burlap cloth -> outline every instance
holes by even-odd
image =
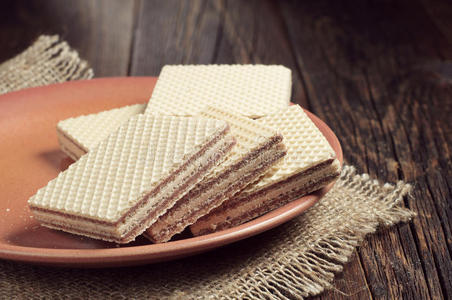
[[[412,186],[403,182],[393,184],[382,184],[365,174],[359,175],[352,166],[345,166],[339,179],[331,191],[314,207],[299,217],[271,231],[208,253],[176,261],[138,267],[90,270],[41,267],[0,260],[0,297],[5,299],[20,298],[150,298],[154,299],[169,298],[191,299],[196,298],[252,299],[263,298],[302,298],[320,293],[326,289],[331,288],[335,273],[340,272],[355,248],[367,234],[375,232],[379,225],[390,226],[398,222],[409,220],[415,213],[398,205],[409,192]],[[65,42],[59,40],[57,36],[42,36],[28,49],[16,57],[0,65],[0,94],[23,88],[71,80],[92,78],[93,72]]]

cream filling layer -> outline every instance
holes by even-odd
[[[117,235],[117,231],[115,225],[108,224],[88,222],[84,220],[75,219],[71,219],[65,216],[51,213],[46,211],[32,209],[35,218],[41,222],[53,224],[55,226],[60,226],[66,228],[71,228],[75,231],[80,230],[88,232],[98,233],[102,235],[111,236],[113,237]]]
[[[133,216],[124,219],[124,221],[119,224],[118,231],[121,237],[126,235],[129,231],[133,229],[136,224],[147,218],[151,211],[154,211],[160,202],[170,198],[177,191],[180,186],[189,183],[178,195],[178,197],[171,198],[169,205],[162,209],[156,211],[154,217],[149,219],[142,225],[140,227],[138,235],[142,233],[162,215],[169,209],[174,206],[177,201],[181,198],[203,179],[214,166],[219,163],[218,153],[222,153],[222,156],[227,155],[225,149],[231,150],[230,144],[235,142],[234,137],[228,133],[225,138],[223,138],[209,149],[202,155],[191,163],[192,167],[176,174],[176,177],[172,184],[168,184],[161,188],[161,190],[147,201],[140,207],[138,209]],[[209,168],[207,167],[213,162],[215,163]],[[197,174],[201,169],[203,174]],[[155,203],[154,205],[150,205],[147,203]],[[182,182],[177,185],[176,182]]]
[[[235,219],[244,216],[249,212],[257,209],[265,205],[272,200],[282,195],[287,194],[293,191],[308,187],[314,183],[332,174],[339,172],[340,168],[340,163],[335,159],[332,164],[326,166],[305,177],[303,177],[297,180],[293,180],[279,186],[275,182],[275,187],[267,192],[260,195],[258,194],[260,190],[253,194],[249,194],[243,199],[250,198],[246,201],[244,201],[233,207],[229,207],[223,210],[215,211],[203,218],[199,220],[194,224],[189,227],[194,236],[206,230],[213,231],[221,225],[227,223],[231,219]],[[243,221],[243,223],[257,216],[252,216],[248,219]]]
[[[245,163],[244,166],[229,174],[226,178],[222,178],[220,182],[214,185],[206,186],[204,192],[201,192],[199,195],[189,199],[188,203],[176,209],[174,208],[169,210],[167,215],[164,215],[147,230],[146,234],[151,238],[167,228],[168,226],[172,225],[176,222],[185,223],[182,229],[175,233],[174,234],[178,233],[204,215],[208,213],[213,209],[220,205],[227,199],[240,191],[246,184],[262,174],[277,161],[272,162],[260,172],[239,186],[242,188],[237,189],[230,195],[223,194],[216,202],[215,206],[208,204],[231,185],[247,176],[263,165],[271,161],[274,157],[282,152],[285,152],[285,148],[279,143],[274,145],[266,151]],[[189,222],[185,222],[181,221],[191,213],[195,213]],[[242,160],[240,158],[230,165],[231,167]],[[206,206],[208,207],[204,209],[198,208]],[[201,210],[203,214],[199,214]]]
[[[315,167],[325,161],[329,159],[335,159],[332,155],[331,157],[325,158],[322,161],[312,162],[309,164],[300,165],[297,169],[293,169],[288,172],[283,173],[278,175],[277,179],[272,180],[266,180],[266,179],[258,181],[252,186],[250,185],[248,189],[243,190],[242,194],[243,196],[247,195],[247,196],[255,194],[256,192],[269,187],[275,184],[275,180],[277,180],[277,182],[281,182],[308,170]],[[293,157],[287,156],[283,159],[287,160],[294,159]],[[283,160],[280,164],[284,164]]]
[[[101,238],[97,235],[92,234],[87,232],[81,232],[78,230],[71,228],[66,227],[63,225],[55,225],[51,223],[46,223],[45,222],[41,223],[42,226],[57,230],[62,230],[66,232],[78,235],[82,235],[88,237],[98,239],[100,239],[111,242],[116,242],[116,239],[107,237],[106,236]]]
[[[116,236],[116,230],[114,225],[103,224],[99,223],[89,223],[89,224],[85,221],[74,219],[69,219],[65,216],[54,214],[44,211],[37,210],[33,210],[33,213],[38,220],[43,223],[51,224],[57,228],[66,228],[63,230],[68,231],[65,229],[72,229],[76,232],[79,230],[96,233],[107,236]]]
[[[61,150],[75,161],[79,159],[82,155],[86,154],[86,151],[78,144],[71,139],[66,136],[60,129],[57,129],[57,136],[60,146]]]

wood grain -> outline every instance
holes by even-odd
[[[214,55],[220,17],[210,1],[142,1],[140,6],[132,59],[130,74],[135,75],[157,76],[164,65],[169,64],[195,64],[210,63]]]
[[[221,27],[222,27],[222,32],[217,51],[217,55],[212,63],[243,63],[266,64],[280,64],[290,68],[292,71],[293,88],[292,101],[300,104],[307,108],[309,108],[303,84],[297,70],[297,66],[293,52],[287,36],[287,29],[283,20],[275,3],[270,1],[230,1],[220,4],[217,2],[217,8],[223,16]]]
[[[0,61],[10,58],[25,48],[41,34],[58,34],[74,48],[79,51],[80,56],[89,62],[93,68],[96,76],[119,76],[127,74],[133,30],[135,0],[105,0],[97,1],[85,0],[68,2],[55,0],[35,0],[29,1],[23,0],[15,1],[5,0],[0,5],[0,39],[2,46],[0,53]]]
[[[439,53],[450,49],[420,5],[405,5],[402,10],[390,3],[333,4],[329,1],[319,1],[315,3],[297,2],[281,2],[281,8],[287,21],[290,35],[298,60],[304,67],[304,79],[310,83],[308,91],[314,111],[331,125],[342,141],[346,159],[362,170],[384,181],[406,180],[415,184],[414,195],[406,200],[406,205],[418,212],[419,216],[412,223],[398,226],[397,230],[388,230],[368,238],[359,251],[359,260],[364,270],[372,298],[405,298],[438,299],[450,297],[450,238],[450,224],[443,226],[441,220],[449,220],[450,210],[450,191],[446,182],[451,174],[445,163],[450,160],[447,140],[437,140],[445,135],[441,130],[447,122],[434,106],[434,94],[443,88],[438,83],[440,73],[435,75],[423,68],[437,61],[442,67],[444,56]],[[438,103],[442,109],[450,110],[450,93],[449,100]],[[326,299],[337,296],[333,291],[320,297]],[[428,83],[425,89],[419,86],[419,82]],[[438,160],[439,156],[445,159],[442,167]],[[304,12],[303,19],[296,15],[300,11]]]
[[[327,122],[340,138],[347,162],[383,181],[406,180],[414,185],[413,194],[406,198],[404,205],[419,213],[413,222],[388,229],[382,228],[378,234],[368,237],[333,283],[334,288],[315,298],[324,299],[452,299],[452,155],[452,119],[452,5],[444,0],[386,1],[269,1],[105,1],[71,1],[69,5],[60,1],[7,1],[0,3],[0,60],[6,59],[23,49],[40,33],[58,33],[80,52],[81,56],[90,62],[98,76],[140,75],[157,75],[164,64],[235,63],[283,64],[293,70],[293,100],[311,110]]]

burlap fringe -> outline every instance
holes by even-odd
[[[15,57],[1,64],[0,65],[0,94],[26,88],[79,79],[89,79],[93,77],[93,72],[86,62],[80,59],[78,53],[70,48],[66,42],[61,40],[56,34],[52,36],[41,36],[28,48],[23,52]]]
[[[389,226],[402,221],[408,221],[416,214],[410,210],[399,206],[404,196],[408,195],[412,186],[401,181],[395,185],[387,184],[381,185],[377,180],[371,180],[368,174],[357,175],[354,167],[346,166],[335,186],[318,205],[290,225],[293,227],[288,235],[291,240],[286,243],[295,243],[297,247],[289,246],[291,251],[281,251],[276,247],[272,249],[273,253],[261,253],[240,270],[230,279],[231,273],[221,276],[187,291],[179,290],[173,294],[174,298],[205,298],[207,294],[216,299],[267,299],[271,298],[286,299],[302,299],[309,296],[316,295],[327,289],[331,288],[335,273],[341,272],[344,264],[350,259],[355,247],[359,245],[367,234],[375,232],[379,225]],[[340,219],[333,219],[340,213]]]

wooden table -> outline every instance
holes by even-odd
[[[451,201],[452,173],[451,155],[452,149],[452,62],[452,5],[442,1],[247,1],[90,1],[25,1],[1,1],[0,6],[0,61],[9,58],[23,49],[41,33],[59,34],[80,52],[81,56],[91,64],[97,76],[158,75],[162,65],[169,64],[255,63],[286,65],[293,70],[293,100],[317,114],[329,124],[341,140],[347,162],[383,181],[405,180],[414,184],[414,191],[404,204],[419,214],[411,223],[380,230],[378,234],[369,236],[334,282],[335,289],[322,294],[318,299],[365,298],[452,299],[452,234],[451,230],[452,214]]]

